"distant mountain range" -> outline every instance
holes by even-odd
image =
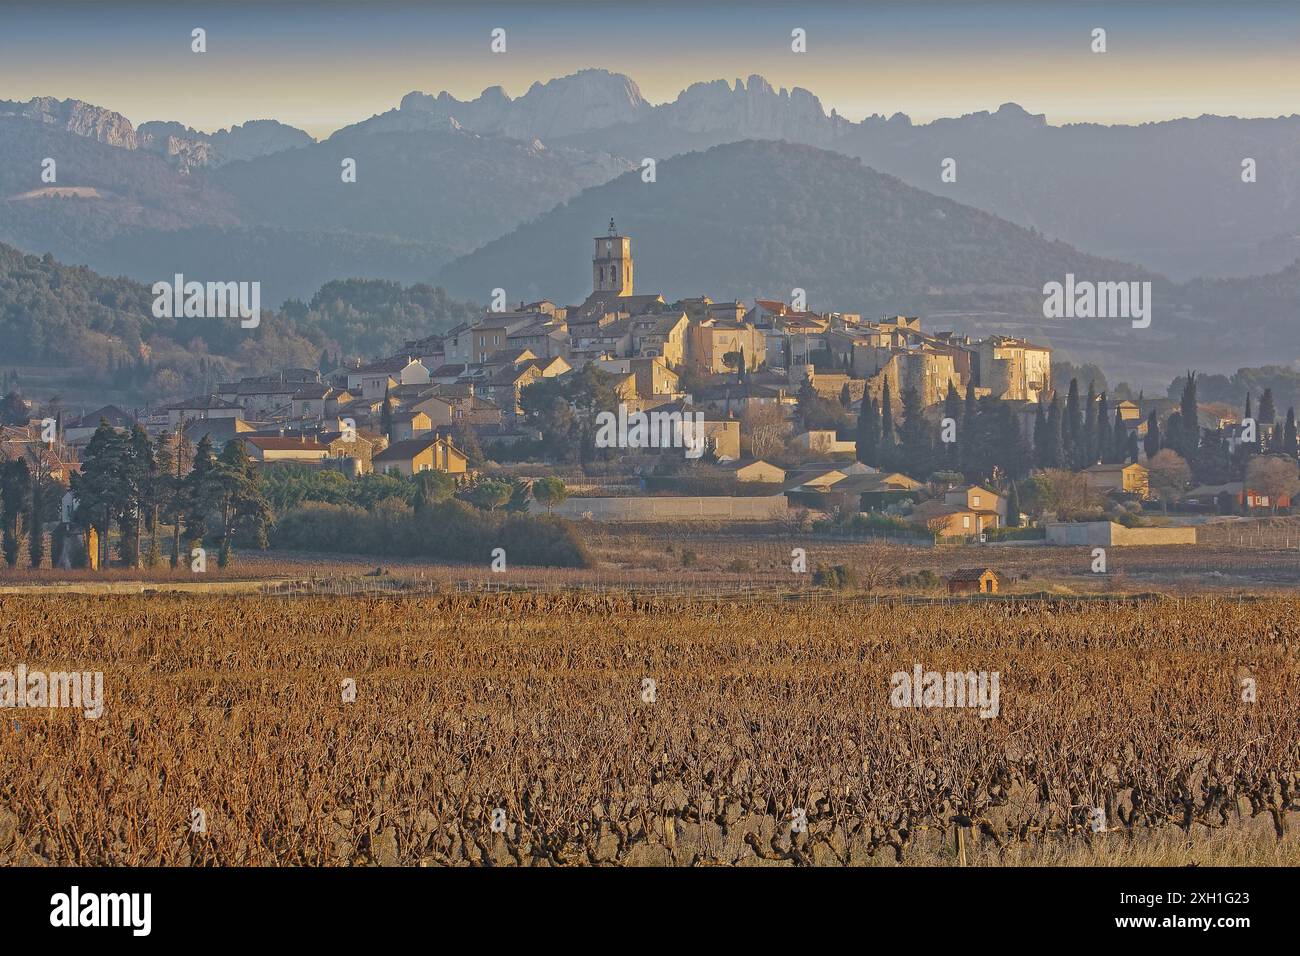
[[[0,101],[0,116],[24,119],[123,149],[148,151],[166,157],[183,169],[216,167],[231,161],[249,159],[313,143],[314,139],[304,131],[273,120],[255,120],[210,134],[170,121],[146,122],[137,129],[121,114],[77,100],[59,100],[49,97],[38,97],[26,102]]]
[[[1041,282],[1100,268],[1108,279],[1144,275],[1157,285],[1156,329],[1181,338],[1160,348],[1153,362],[1192,362],[1219,322],[1249,315],[1249,334],[1232,337],[1231,350],[1274,349],[1300,299],[1290,266],[1300,255],[1300,117],[1257,119],[1202,117],[1136,126],[1050,125],[1016,105],[920,125],[901,114],[853,122],[826,110],[812,92],[775,89],[761,77],[693,84],[670,103],[649,104],[630,78],[598,69],[535,84],[518,98],[493,87],[471,101],[413,91],[394,109],[344,128],[321,142],[275,121],[253,121],[212,135],[164,120],[134,126],[118,113],[77,101],[0,102],[0,242],[148,282],[176,271],[203,278],[260,278],[267,304],[310,295],[330,278],[361,277],[426,283],[441,275],[455,292],[483,300],[491,288],[577,299],[586,290],[592,230],[614,215],[637,242],[639,285],[651,280],[676,294],[747,295],[806,287],[815,306],[857,311],[918,311],[1030,331],[1040,322]],[[1080,357],[1114,330],[1070,340],[1079,327],[1053,333]],[[657,182],[643,183],[637,171],[646,157],[657,161]],[[58,159],[57,183],[40,181],[43,158]],[[342,182],[343,160],[356,160],[357,182]],[[1254,159],[1257,182],[1242,182],[1242,160]],[[940,181],[941,161],[956,163],[956,182]],[[1141,350],[1121,349],[1130,363],[1143,364]],[[1175,282],[1216,274],[1234,281]]]
[[[1198,275],[1244,275],[1278,270],[1300,256],[1300,116],[1260,119],[1208,116],[1129,126],[1087,124],[1054,125],[1010,102],[996,109],[917,125],[902,113],[854,122],[825,109],[814,94],[801,88],[775,90],[763,77],[694,83],[669,104],[650,105],[629,77],[600,70],[587,70],[535,86],[513,100],[497,86],[465,102],[446,94],[410,93],[396,109],[339,131],[415,131],[453,120],[475,132],[609,153],[633,163],[746,139],[774,139],[816,146],[855,157],[914,186],[952,198],[1106,256],[1133,261],[1181,280]],[[956,160],[956,182],[940,182],[940,163],[947,158]],[[1256,182],[1242,182],[1242,161],[1255,160]]]

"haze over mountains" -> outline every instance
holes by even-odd
[[[779,295],[794,284],[809,288],[814,307],[850,310],[979,313],[978,322],[1040,323],[1041,285],[1067,270],[1105,269],[1105,280],[1156,273],[1156,324],[1200,343],[1220,318],[1247,319],[1252,334],[1232,345],[1238,352],[1271,348],[1300,301],[1291,263],[1300,255],[1300,117],[1242,119],[1205,116],[1137,126],[1052,125],[1015,105],[917,126],[901,114],[853,122],[826,110],[809,90],[775,90],[762,77],[692,84],[668,104],[648,103],[631,78],[598,69],[535,85],[515,99],[496,87],[471,100],[412,91],[396,107],[316,142],[304,132],[272,121],[255,121],[210,135],[164,119],[135,126],[111,110],[75,101],[0,102],[0,242],[148,282],[169,274],[261,279],[266,303],[311,294],[329,279],[357,277],[447,282],[452,292],[483,300],[493,286],[528,295],[580,298],[587,289],[589,239],[612,214],[636,242],[639,286],[655,277],[666,294]],[[1265,278],[1172,286],[1193,277],[1261,275]],[[644,184],[636,171],[647,156],[658,162],[657,182]],[[42,158],[58,159],[57,183],[40,182]],[[955,159],[957,181],[940,182],[940,162]],[[342,183],[340,163],[355,158],[357,182]],[[1242,159],[1256,163],[1257,182],[1242,182]],[[1167,347],[1155,359],[1180,362]],[[766,139],[798,145],[764,149]]]

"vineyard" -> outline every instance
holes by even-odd
[[[1202,599],[1066,605],[1033,602],[916,606],[844,601],[696,599],[573,592],[334,597],[0,596],[0,669],[103,671],[103,716],[93,720],[70,708],[0,711],[0,862],[87,865],[988,865],[1042,862],[1300,864],[1300,599]],[[894,706],[890,679],[919,667],[927,671],[997,673],[1001,692],[996,717],[968,708]]]

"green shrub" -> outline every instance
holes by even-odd
[[[284,515],[276,526],[272,541],[274,547],[285,549],[372,554],[400,557],[418,557],[475,563],[488,562],[493,548],[505,548],[510,565],[589,567],[595,563],[573,526],[564,519],[480,510],[457,500],[429,503],[418,512],[399,499],[389,498],[378,501],[371,511],[347,505],[308,502]]]
[[[840,519],[833,516],[813,521],[812,531],[837,533],[850,532],[878,532],[913,537],[926,534],[899,516],[875,512],[855,513]]]
[[[828,587],[834,590],[838,590],[856,587],[857,583],[856,575],[852,568],[844,565],[837,565],[829,567],[819,565],[813,574],[813,585],[821,587]]]
[[[930,569],[924,569],[918,572],[906,574],[900,577],[898,583],[901,587],[928,590],[935,588],[940,582],[939,576]]]

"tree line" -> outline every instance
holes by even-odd
[[[138,424],[129,431],[120,431],[101,421],[87,446],[79,472],[71,476],[71,489],[76,504],[72,519],[76,526],[97,531],[100,567],[109,564],[111,530],[118,531],[118,558],[126,567],[157,566],[162,560],[161,538],[165,526],[171,526],[170,565],[174,568],[199,545],[216,545],[220,567],[229,565],[237,537],[264,549],[272,511],[262,491],[261,479],[239,438],[227,442],[218,456],[207,434],[194,447],[179,427],[154,439]]]

